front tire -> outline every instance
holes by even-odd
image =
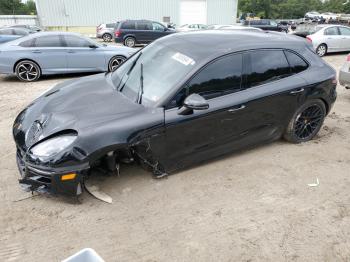
[[[127,37],[124,41],[124,45],[128,47],[135,47],[136,45],[136,41],[134,37]]]
[[[316,52],[320,57],[324,57],[322,56],[326,55],[327,51],[327,46],[325,44],[321,44],[317,47]]]
[[[312,100],[305,103],[305,104],[298,108],[289,123],[284,134],[284,139],[292,143],[299,143],[306,142],[312,140],[321,128],[325,118],[326,114],[326,108],[324,102],[320,100]]]
[[[124,56],[117,55],[117,56],[112,57],[109,62],[108,67],[108,71],[111,72],[115,71],[126,59]]]
[[[15,68],[15,72],[18,79],[25,82],[31,82],[36,81],[40,78],[41,74],[41,70],[38,64],[30,60],[25,60],[18,63]]]

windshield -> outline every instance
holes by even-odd
[[[112,79],[115,87],[131,100],[137,102],[139,99],[141,85],[141,81],[143,82],[143,86],[141,104],[148,106],[152,106],[167,94],[176,83],[182,80],[191,70],[195,66],[195,61],[190,57],[167,46],[158,43],[154,43],[149,45],[129,59],[116,70],[112,75]],[[141,80],[141,63],[143,68],[143,80]]]

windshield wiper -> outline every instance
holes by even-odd
[[[130,74],[134,68],[137,62],[142,54],[142,52],[139,52],[138,56],[136,58],[128,71],[122,78],[117,89],[118,90],[121,92]],[[124,77],[127,77],[123,84],[119,89],[119,87],[123,81],[122,81]]]
[[[137,103],[141,104],[142,100],[143,90],[144,86],[143,85],[144,80],[143,75],[143,63],[141,63],[140,74],[140,86],[139,90],[138,95]]]

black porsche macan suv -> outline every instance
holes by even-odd
[[[276,140],[282,137],[293,143],[308,142],[317,134],[336,99],[336,72],[312,51],[304,39],[279,33],[251,32],[206,31],[175,34],[159,39],[132,56],[114,72],[85,77],[61,83],[38,98],[20,113],[14,122],[13,133],[17,149],[17,160],[21,175],[20,183],[30,190],[46,191],[74,195],[80,194],[85,181],[95,168],[109,172],[119,172],[119,162],[129,163],[133,161],[152,171],[157,178],[178,170],[245,147]]]

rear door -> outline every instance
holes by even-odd
[[[67,71],[72,72],[84,72],[105,71],[107,70],[105,54],[103,48],[98,46],[94,43],[83,37],[78,36],[74,35],[63,35],[66,47],[67,67]]]
[[[341,36],[342,41],[341,42],[341,48],[345,51],[350,50],[350,29],[349,27],[345,27],[341,26],[339,29]]]
[[[66,53],[66,49],[64,46],[62,38],[60,34],[51,34],[49,35],[41,36],[34,39],[32,44],[28,47],[27,51],[30,52],[30,57],[38,63],[44,73],[58,73],[63,72],[67,69]]]

